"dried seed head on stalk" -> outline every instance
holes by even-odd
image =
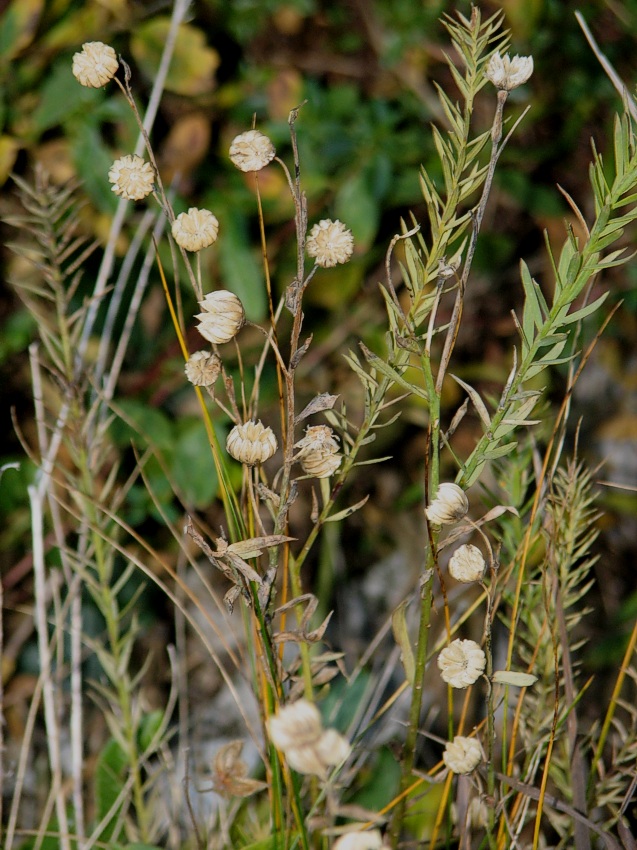
[[[448,567],[450,575],[458,581],[465,583],[479,581],[483,578],[486,566],[486,563],[481,551],[476,546],[469,544],[463,544],[453,554],[450,559]]]
[[[516,56],[511,59],[507,53],[503,58],[498,51],[490,58],[485,71],[485,75],[494,86],[500,90],[509,91],[525,83],[533,73],[533,60],[531,56],[526,57]]]
[[[200,321],[197,327],[200,333],[205,339],[214,344],[220,344],[230,341],[239,331],[245,323],[245,314],[243,306],[238,296],[228,290],[217,290],[207,294],[199,304],[203,312],[194,317]]]
[[[190,252],[197,252],[213,244],[218,237],[219,225],[217,218],[208,209],[199,209],[192,207],[186,212],[180,213],[172,224],[171,229],[173,237],[179,246]]]
[[[306,244],[306,248],[308,256],[315,258],[316,264],[321,267],[326,268],[347,262],[352,255],[354,246],[352,232],[339,220],[334,221],[325,219],[314,225],[310,231]]]
[[[72,65],[72,73],[81,85],[95,88],[102,87],[113,78],[118,69],[119,63],[114,49],[110,46],[101,42],[87,42],[82,45],[82,51],[74,54]]]
[[[244,742],[240,740],[234,740],[221,747],[214,758],[212,779],[215,792],[226,799],[236,796],[241,797],[246,797],[266,788],[267,783],[249,778],[249,767],[241,758]]]
[[[333,846],[333,850],[381,850],[383,846],[383,842],[381,834],[379,830],[373,829],[374,830],[349,832],[339,837],[335,842]]]
[[[112,184],[112,191],[127,200],[137,201],[143,199],[152,192],[155,179],[155,174],[152,165],[141,157],[133,154],[123,156],[115,161],[108,173],[108,178]]]
[[[308,426],[305,437],[296,443],[294,447],[300,450],[297,456],[304,471],[309,475],[319,478],[326,478],[331,476],[341,464],[342,456],[339,452],[338,438],[330,427],[325,425]]]
[[[244,172],[255,172],[261,170],[272,161],[276,153],[274,146],[269,138],[257,130],[250,130],[237,136],[231,144],[229,151],[230,160],[240,170]]]
[[[277,440],[272,430],[258,421],[249,420],[245,423],[234,426],[227,437],[226,446],[228,453],[235,459],[248,466],[254,466],[263,463],[275,454],[277,450]]]
[[[446,744],[443,756],[443,760],[446,765],[453,773],[460,774],[468,774],[472,772],[482,760],[482,750],[480,744],[475,738],[471,738],[460,736],[455,736],[453,741]]]
[[[219,357],[212,352],[202,350],[193,353],[189,358],[185,365],[185,372],[188,379],[194,386],[209,387],[214,384],[221,370],[221,361]]]
[[[474,683],[482,674],[486,665],[486,658],[485,654],[478,644],[472,640],[466,640],[456,639],[441,651],[438,657],[437,662],[443,680],[452,687],[462,689],[466,688]]]
[[[434,525],[441,526],[457,522],[465,516],[469,507],[468,500],[463,490],[454,483],[447,482],[439,485],[435,498],[426,509],[427,520]]]

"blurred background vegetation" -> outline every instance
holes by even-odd
[[[379,349],[384,316],[377,290],[388,242],[411,211],[420,219],[423,208],[418,179],[420,165],[435,175],[437,167],[427,125],[441,119],[433,80],[453,91],[444,55],[448,40],[439,16],[471,12],[469,3],[437,0],[197,0],[183,26],[152,138],[165,183],[173,183],[178,211],[192,205],[209,207],[221,221],[221,237],[205,256],[204,285],[237,291],[253,321],[265,319],[266,304],[259,249],[255,199],[250,182],[229,163],[226,153],[233,136],[255,124],[273,139],[280,157],[290,160],[288,112],[304,101],[296,126],[311,223],[324,215],[343,219],[355,234],[354,262],[317,277],[308,294],[307,323],[315,335],[313,349],[302,365],[310,390],[350,393],[357,387],[340,354],[358,336]],[[632,92],[637,78],[637,0],[509,0],[481,5],[485,16],[502,8],[512,35],[512,53],[533,54],[536,70],[528,85],[512,93],[507,114],[516,118],[528,103],[531,107],[501,159],[471,281],[455,372],[485,388],[505,380],[515,331],[509,310],[520,306],[519,257],[523,257],[542,282],[544,230],[552,243],[561,244],[570,210],[556,188],[557,182],[589,213],[588,167],[591,137],[602,152],[607,146],[620,100],[585,41],[573,13],[580,10],[605,53]],[[127,104],[115,86],[94,90],[78,86],[71,75],[71,57],[85,41],[109,42],[132,66],[132,84],[142,110],[150,91],[168,27],[171,3],[127,0],[14,0],[0,4],[0,216],[18,212],[11,172],[29,179],[39,161],[57,184],[77,177],[84,200],[83,223],[87,236],[105,241],[117,201],[106,179],[113,158],[132,151],[138,132]],[[118,405],[155,440],[187,504],[209,512],[216,482],[193,462],[206,448],[157,276],[154,271],[118,392]],[[20,460],[21,470],[6,472],[0,485],[0,563],[7,614],[29,604],[31,583],[26,485],[33,473],[15,429],[28,444],[34,427],[26,346],[35,337],[33,321],[8,282],[33,274],[6,246],[1,248],[0,308],[1,463]],[[611,289],[608,307],[623,301],[577,388],[572,419],[573,430],[583,415],[581,451],[594,466],[605,460],[596,478],[629,486],[637,484],[637,270],[633,262],[598,284]],[[374,492],[347,541],[347,574],[355,576],[394,547],[404,530],[399,514],[418,508],[423,412],[414,401],[392,432],[382,432],[394,461],[381,467],[372,486],[367,478],[352,486]],[[634,557],[637,550],[636,493],[602,485],[604,569],[597,626],[612,638],[597,643],[591,665],[614,664],[623,627],[635,612]],[[260,176],[274,284],[280,292],[292,278],[295,252],[291,204],[280,169],[270,168]],[[132,489],[125,520],[163,545],[153,504],[141,487]],[[478,128],[489,126],[496,98],[486,88],[474,116]],[[150,478],[176,516],[179,507],[160,468]],[[144,206],[136,206],[117,247],[120,263]],[[91,293],[100,251],[87,264],[77,301]],[[28,637],[16,657],[17,669],[29,672],[30,666]],[[122,424],[112,431],[114,441],[126,448],[133,433]],[[559,401],[564,376],[556,372],[548,397]],[[17,238],[14,230],[2,225],[2,244]],[[453,412],[460,398],[449,387],[448,410]],[[186,316],[196,306],[183,286]],[[586,327],[588,341],[597,328]]]

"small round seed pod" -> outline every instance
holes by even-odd
[[[440,652],[437,662],[443,680],[452,687],[463,689],[474,683],[482,674],[486,665],[486,658],[485,654],[478,644],[471,640],[464,640],[456,639]]]
[[[256,172],[262,169],[271,162],[276,153],[274,146],[269,138],[257,130],[250,130],[237,136],[231,144],[229,151],[230,160],[240,170],[244,172]]]
[[[226,446],[228,453],[236,460],[248,466],[254,466],[263,463],[275,454],[277,450],[277,440],[272,430],[258,421],[249,420],[245,423],[233,427],[228,436]]]
[[[347,833],[339,837],[335,842],[333,846],[333,850],[382,850],[383,846],[383,840],[380,831],[376,829],[365,831],[355,831]]]
[[[471,738],[460,736],[455,736],[453,741],[447,743],[443,754],[443,760],[446,765],[453,773],[460,774],[468,774],[472,772],[482,760],[482,750],[480,744],[475,738]]]
[[[209,387],[214,384],[221,370],[221,360],[214,352],[202,351],[192,353],[185,365],[185,372],[188,379],[194,386]]]
[[[81,85],[95,88],[103,86],[113,78],[118,69],[119,63],[115,51],[112,47],[101,42],[87,42],[82,45],[82,51],[74,54],[72,65],[72,73]]]
[[[316,264],[321,267],[326,268],[345,263],[351,258],[354,246],[352,233],[343,223],[338,220],[333,221],[325,218],[311,228],[306,244],[306,248],[308,256],[315,258]]]
[[[276,748],[283,751],[296,747],[296,748],[313,745],[318,741],[323,731],[321,716],[315,704],[304,699],[300,699],[295,702],[279,708],[277,712],[268,718],[267,725],[270,738]]]
[[[319,478],[326,478],[331,476],[340,466],[342,459],[339,449],[337,438],[332,429],[324,425],[310,426],[306,429],[306,435],[294,445],[299,451],[297,458],[301,463],[303,470],[309,475]]]
[[[149,162],[145,162],[142,157],[135,155],[125,155],[114,162],[108,173],[108,178],[112,184],[112,191],[126,200],[138,201],[146,197],[152,192],[155,179],[155,174],[152,166]]]
[[[199,304],[203,312],[194,317],[200,321],[197,327],[200,333],[205,339],[214,344],[220,344],[230,341],[239,331],[245,323],[245,313],[241,301],[234,293],[224,290],[217,290],[207,294]]]
[[[486,562],[481,552],[477,547],[470,544],[463,544],[453,554],[450,559],[448,567],[450,575],[458,581],[465,583],[470,583],[475,581],[479,581],[483,578],[486,567]]]
[[[171,225],[171,231],[176,243],[181,247],[190,252],[197,252],[213,244],[218,237],[219,225],[217,218],[208,209],[200,209],[192,207],[186,212],[179,214]]]
[[[457,522],[465,516],[469,508],[468,500],[463,490],[454,483],[445,482],[439,485],[435,498],[427,508],[426,513],[427,518],[432,525],[440,526]]]

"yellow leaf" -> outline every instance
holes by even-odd
[[[10,136],[2,135],[0,138],[0,186],[5,183],[13,167],[20,145],[18,140]]]
[[[0,18],[0,54],[5,61],[12,59],[18,55],[33,39],[37,28],[44,4],[43,0],[14,0]]]

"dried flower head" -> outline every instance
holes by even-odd
[[[465,516],[469,507],[468,500],[463,490],[457,484],[447,482],[439,485],[435,498],[426,510],[427,519],[434,525],[440,526],[457,522]]]
[[[180,213],[172,224],[171,229],[173,237],[179,246],[190,252],[197,252],[213,244],[218,237],[219,225],[217,218],[208,210],[193,208],[189,208],[188,212]]]
[[[74,54],[72,65],[72,73],[81,85],[95,88],[103,86],[114,77],[119,65],[115,51],[112,47],[101,42],[87,42],[82,45],[82,51]]]
[[[214,344],[220,344],[230,341],[239,331],[245,323],[245,313],[240,299],[232,292],[225,290],[217,290],[207,294],[199,304],[203,312],[194,317],[200,321],[197,327],[200,333],[205,339]]]
[[[246,763],[240,758],[244,744],[242,740],[234,740],[221,747],[214,758],[212,779],[215,792],[226,799],[233,796],[246,797],[267,787],[267,783],[252,779],[248,775],[249,771]]]
[[[315,258],[317,265],[326,268],[347,262],[353,254],[353,237],[351,231],[339,220],[333,221],[325,219],[313,226],[309,234],[306,245],[308,256]]]
[[[464,640],[456,639],[440,652],[437,662],[443,680],[452,687],[463,689],[474,683],[484,671],[486,664],[486,658],[485,654],[478,644],[471,640]]]
[[[227,437],[226,446],[228,453],[236,460],[248,466],[254,466],[263,463],[275,454],[277,450],[277,440],[272,430],[258,421],[249,420],[245,423],[234,426]]]
[[[309,475],[319,478],[326,478],[331,476],[341,464],[342,456],[339,452],[338,438],[330,427],[323,425],[309,426],[306,430],[306,435],[294,445],[299,451],[297,458],[301,463],[303,470]]]
[[[255,172],[261,170],[272,161],[276,153],[274,146],[269,138],[257,130],[250,130],[237,136],[230,145],[229,154],[232,163],[243,172]]]
[[[383,842],[380,830],[374,829],[367,831],[358,831],[346,833],[338,838],[333,846],[333,850],[380,850],[383,846]]]
[[[450,575],[458,581],[465,583],[480,581],[483,577],[486,566],[485,560],[480,550],[476,546],[469,544],[463,544],[453,554],[450,559],[448,567]]]
[[[507,53],[503,58],[498,51],[490,58],[485,71],[486,76],[495,87],[501,90],[509,91],[525,83],[530,77],[533,72],[533,60],[531,56],[526,57],[516,56],[511,59]]]
[[[155,174],[152,166],[149,162],[145,162],[142,157],[133,154],[124,156],[116,160],[109,171],[108,178],[112,184],[112,191],[127,200],[141,200],[152,192],[155,179]]]
[[[185,365],[185,372],[188,379],[194,386],[210,387],[214,384],[221,370],[221,361],[219,357],[212,352],[202,350],[193,353],[189,358]]]
[[[334,729],[324,730],[319,712],[315,705],[303,698],[278,710],[276,714],[268,718],[267,725],[270,738],[275,747],[283,752],[291,768],[300,773],[314,775],[324,778],[327,774],[328,768],[339,764],[347,758],[351,750],[348,741]]]
[[[468,774],[472,772],[482,760],[482,750],[480,744],[475,738],[471,738],[460,736],[455,736],[453,742],[447,742],[443,755],[443,760],[446,765],[453,773],[460,774]]]

